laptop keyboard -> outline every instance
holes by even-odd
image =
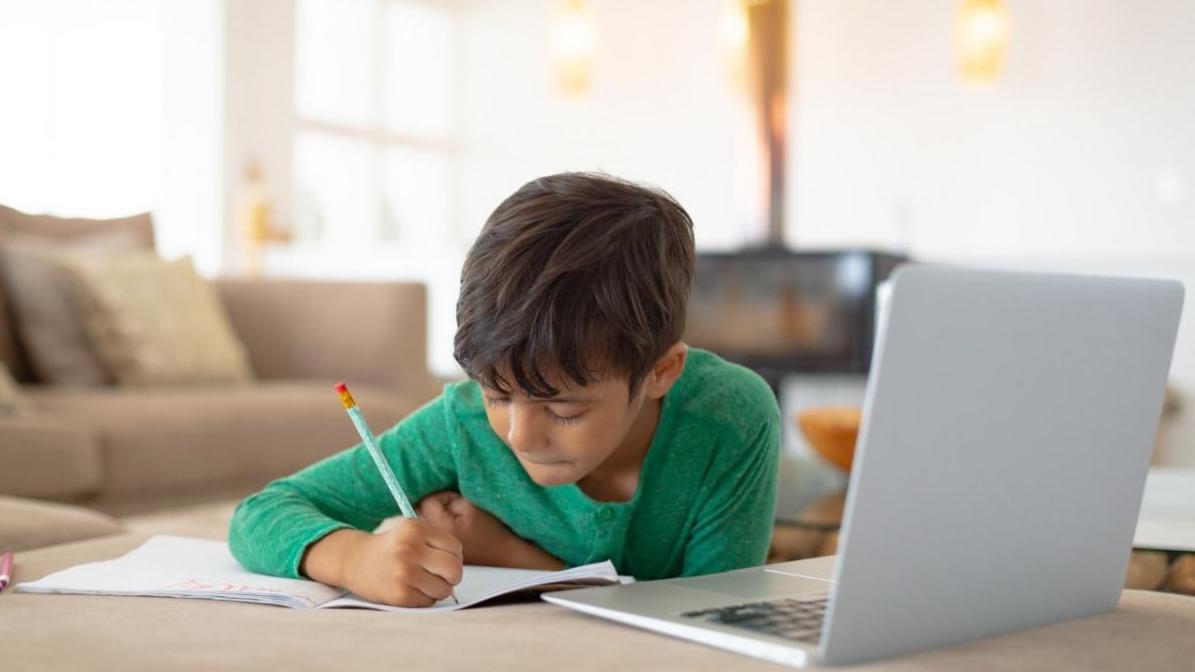
[[[820,598],[798,599],[786,598],[684,612],[681,616],[744,629],[809,644],[816,644],[820,638],[829,597]]]

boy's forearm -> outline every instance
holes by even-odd
[[[336,587],[345,587],[344,568],[359,542],[369,537],[369,533],[353,529],[340,529],[332,532],[308,546],[300,563],[300,575]]]
[[[513,537],[511,542],[503,552],[501,566],[516,568],[558,571],[566,568],[566,564],[540,548],[534,543],[518,537]]]

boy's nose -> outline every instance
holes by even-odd
[[[541,434],[537,429],[533,413],[534,408],[520,408],[519,404],[512,403],[510,409],[507,442],[511,448],[524,452],[533,452],[542,441]]]

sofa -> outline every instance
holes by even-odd
[[[426,339],[427,295],[422,284],[398,282],[363,283],[224,278],[213,281],[235,334],[243,345],[253,372],[252,382],[231,384],[208,383],[134,387],[46,385],[33,375],[0,288],[0,360],[12,374],[23,402],[18,412],[0,416],[0,496],[69,502],[118,516],[243,496],[270,481],[359,442],[332,388],[337,380],[347,381],[374,430],[382,431],[437,394],[443,383],[427,372]],[[0,207],[0,238],[15,231],[58,239],[91,233],[103,226],[135,230],[152,247],[152,224],[148,216],[105,221],[34,217]]]

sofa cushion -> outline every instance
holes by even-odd
[[[42,390],[26,393],[35,407],[73,424],[90,428],[99,435],[102,447],[104,479],[100,497],[109,500],[158,497],[212,489],[252,480],[261,485],[360,442],[334,391],[334,381],[271,381],[245,385],[223,385],[146,388],[82,388]],[[355,396],[376,433],[388,428],[422,403],[390,390],[352,383]]]
[[[147,534],[166,534],[220,540],[226,540],[230,522],[236,508],[244,497],[239,497],[234,499],[211,501],[199,504],[158,508],[131,515],[120,516],[120,523],[131,532]]]
[[[215,289],[196,273],[189,257],[168,261],[148,253],[139,253],[63,258],[69,276],[91,348],[106,371],[121,385],[142,385],[174,383],[246,382],[252,378],[245,350],[234,333]]]
[[[74,506],[9,497],[0,496],[0,549],[11,552],[15,552],[120,533],[125,531],[123,526],[113,519],[103,514]]]
[[[64,218],[46,215],[33,215],[0,205],[0,239],[15,234],[55,240],[66,240],[82,236],[118,230],[132,232],[144,249],[154,250],[154,230],[151,214],[147,212],[121,218],[103,219]],[[9,303],[0,285],[0,360],[8,366],[10,371],[18,381],[28,382],[34,379],[24,356],[11,315]]]
[[[53,240],[66,240],[118,230],[130,231],[136,234],[143,249],[154,249],[154,230],[151,212],[140,213],[124,217],[104,219],[72,218],[30,214],[8,207],[0,205],[0,236],[11,234],[19,234]]]
[[[101,454],[97,435],[86,427],[66,422],[62,418],[38,413],[29,391],[37,387],[24,387],[29,410],[15,415],[0,418],[0,494],[51,499],[67,499],[78,498],[98,491],[102,478]]]
[[[222,278],[215,281],[234,329],[246,348],[254,371],[259,379],[314,379],[341,378],[401,390],[413,397],[429,398],[439,394],[444,382],[433,379],[427,369],[427,287],[418,282],[368,282],[319,280]],[[279,329],[279,325],[302,325],[302,328]],[[364,328],[346,328],[346,325],[369,325]]]
[[[51,241],[25,236],[7,236],[0,240],[0,275],[19,337],[31,368],[37,379],[50,384],[95,385],[106,383],[108,379],[88,344],[81,317],[71,297],[69,280],[61,260],[72,256],[109,254],[138,249],[139,241],[136,232],[117,230],[64,242]]]

